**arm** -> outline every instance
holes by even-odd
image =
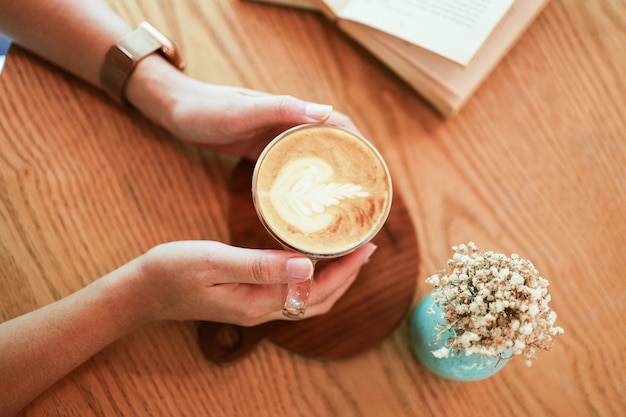
[[[120,38],[131,30],[130,26],[125,22],[103,2],[84,0],[0,0],[0,30],[20,45],[52,63],[95,86],[99,85],[100,70],[107,50]]]
[[[133,276],[138,275],[138,265],[136,261],[122,267],[79,291],[61,300],[34,311],[0,324],[0,415],[5,416],[15,415],[29,402],[44,390],[111,342],[145,322],[146,318],[142,312],[142,306],[131,299]]]
[[[153,54],[139,62],[126,83],[126,97],[130,104],[155,123],[161,125],[186,142],[249,159],[255,159],[265,144],[281,131],[301,123],[326,122],[341,125],[356,130],[351,120],[343,114],[333,111],[331,106],[308,102],[289,96],[268,94],[247,89],[207,84],[191,78],[176,69],[157,54]],[[131,31],[131,27],[100,0],[0,0],[0,30],[12,38],[18,44],[99,88],[99,78],[106,51],[119,39]]]
[[[309,277],[314,269],[309,259],[284,251],[241,249],[215,242],[194,241],[190,242],[175,242],[161,245],[69,296],[47,306],[0,324],[0,415],[14,415],[39,394],[109,344],[142,325],[157,320],[203,320],[234,323],[248,326],[271,320],[283,319],[282,310],[285,286],[289,279]],[[355,279],[363,263],[369,258],[375,247],[369,244],[357,251],[331,264],[316,276],[309,301],[310,305],[306,315],[319,315],[328,311]]]

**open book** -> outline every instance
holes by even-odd
[[[358,42],[402,78],[444,116],[454,115],[465,103],[533,21],[549,0],[251,0],[261,2],[285,5],[321,11],[329,18],[337,22],[338,27]]]

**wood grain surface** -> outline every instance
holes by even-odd
[[[176,40],[188,63],[187,73],[208,82],[237,85],[331,104],[348,115],[383,154],[415,228],[420,253],[413,305],[429,291],[423,280],[444,266],[452,245],[473,240],[482,248],[528,257],[551,283],[552,306],[559,315],[557,323],[566,330],[551,353],[540,353],[532,368],[514,360],[495,377],[476,383],[456,383],[436,378],[415,361],[408,346],[406,318],[376,347],[349,358],[330,362],[308,358],[270,343],[262,343],[244,359],[222,367],[206,360],[199,348],[195,322],[163,322],[147,326],[110,345],[39,397],[24,411],[23,416],[547,416],[623,417],[626,407],[626,336],[621,327],[626,313],[626,76],[626,3],[621,0],[553,0],[455,119],[443,120],[389,70],[318,14],[236,0],[110,0],[110,4],[134,25],[145,18]],[[237,161],[184,145],[131,110],[118,108],[101,93],[13,45],[0,78],[0,320],[7,320],[67,295],[161,242],[182,239],[228,240],[228,179]]]

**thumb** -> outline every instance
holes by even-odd
[[[314,270],[313,262],[307,257],[287,251],[238,248],[222,244],[219,256],[215,261],[219,265],[214,265],[214,268],[222,269],[221,282],[226,283],[273,284],[287,283],[292,280],[306,280],[312,277]]]
[[[311,279],[314,272],[314,267],[312,261],[307,257],[296,255],[288,257],[269,253],[260,249],[248,264],[248,269],[247,278],[243,278],[242,281],[254,284],[267,284],[286,283],[290,281],[301,281]]]
[[[288,125],[292,124],[315,123],[321,123],[326,121],[331,115],[334,108],[330,105],[304,101],[288,95],[278,95],[260,99],[265,102],[260,105],[265,108],[264,115],[271,123]]]

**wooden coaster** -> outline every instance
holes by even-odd
[[[418,275],[418,249],[415,231],[402,198],[396,193],[393,198],[393,205],[386,224],[373,241],[378,247],[371,259],[361,270],[358,278],[328,314],[298,321],[275,321],[252,327],[244,327],[212,322],[200,322],[198,329],[200,347],[206,358],[216,363],[226,363],[242,357],[254,349],[262,340],[267,339],[287,349],[304,355],[321,359],[338,359],[348,357],[375,346],[388,336],[399,323],[409,308],[412,302]],[[231,244],[235,246],[257,248],[280,248],[264,229],[255,212],[251,195],[251,179],[254,166],[251,162],[241,162],[233,172],[230,187],[230,201],[229,230],[231,234]],[[323,268],[323,261],[317,265]]]

